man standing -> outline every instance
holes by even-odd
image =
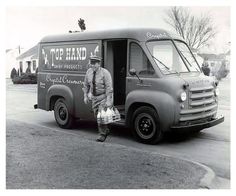
[[[210,70],[208,62],[204,60],[203,64],[202,65],[202,70],[204,74],[204,75],[209,76],[210,75],[210,71],[212,70]]]
[[[90,62],[91,68],[88,69],[85,76],[84,83],[84,101],[86,105],[91,99],[92,103],[92,107],[96,118],[98,111],[104,108],[112,107],[113,105],[113,92],[112,79],[110,74],[109,71],[101,67],[101,58],[97,56],[94,56],[90,57]],[[99,137],[98,137],[96,141],[100,142],[104,142],[106,138],[109,133],[109,130],[108,125],[104,124],[98,124]]]

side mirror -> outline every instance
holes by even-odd
[[[139,77],[137,74],[135,69],[133,68],[129,70],[130,75],[135,76],[137,77],[140,83],[144,83],[143,82]]]
[[[129,70],[130,75],[134,76],[135,74],[136,76],[136,70],[133,68]]]

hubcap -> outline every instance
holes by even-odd
[[[59,117],[63,120],[65,120],[67,116],[67,112],[65,108],[63,107],[62,106],[59,110]]]
[[[149,135],[151,131],[152,133],[153,129],[153,126],[151,120],[149,118],[143,117],[139,122],[139,128],[142,133],[142,134],[147,135]]]
[[[142,114],[138,115],[135,121],[135,125],[137,133],[141,138],[145,139],[149,139],[154,136],[156,130],[156,126],[154,121],[152,117],[148,114]]]

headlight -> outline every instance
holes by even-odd
[[[180,99],[181,101],[185,101],[187,97],[187,96],[186,92],[182,92],[180,95]]]
[[[219,89],[217,87],[215,90],[215,96],[219,96]]]

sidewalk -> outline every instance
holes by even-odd
[[[192,189],[201,188],[200,183],[207,174],[206,168],[194,163],[160,155],[132,148],[128,148],[117,144],[101,143],[84,139],[80,139],[77,135],[64,132],[64,130],[59,131],[31,125],[8,119],[6,125],[7,129],[6,174],[6,185],[7,189],[66,189]]]

